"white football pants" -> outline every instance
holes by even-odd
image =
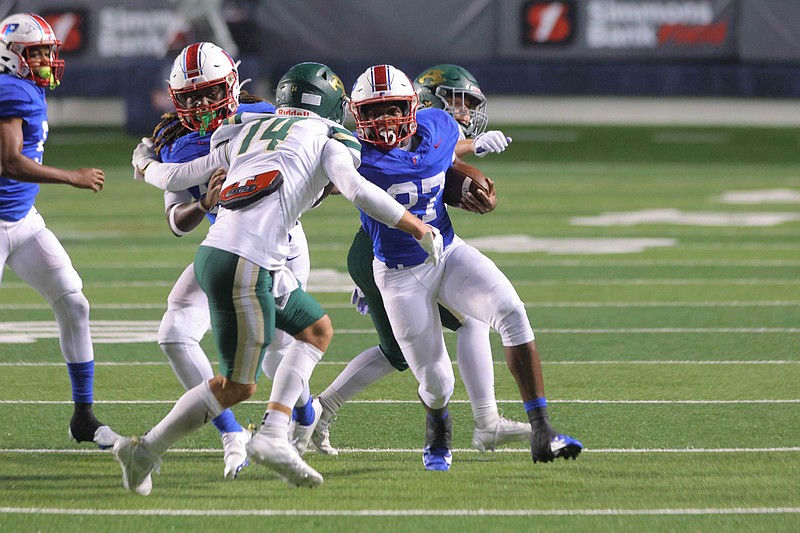
[[[535,339],[522,302],[509,280],[492,261],[456,236],[437,266],[426,263],[405,269],[391,269],[375,258],[373,264],[376,284],[381,291],[388,316],[399,345],[419,383],[419,394],[425,404],[434,410],[447,404],[454,388],[454,376],[451,362],[447,353],[441,328],[437,300],[456,312],[475,318],[488,324],[500,333],[504,346],[516,346]]]
[[[43,218],[33,206],[29,213],[19,221],[11,222],[0,220],[0,280],[2,279],[3,265],[7,264],[18,276],[41,294],[52,307],[58,324],[61,350],[67,363],[82,363],[94,360],[89,321],[89,304],[82,291],[82,281],[64,248],[52,232],[46,228]]]

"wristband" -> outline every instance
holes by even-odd
[[[186,235],[190,233],[179,229],[175,220],[175,213],[180,204],[176,204],[171,207],[169,213],[169,217],[168,219],[170,227],[174,234],[179,237]]]

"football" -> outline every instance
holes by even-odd
[[[452,206],[458,206],[461,202],[463,197],[467,192],[471,192],[475,196],[480,189],[487,193],[488,187],[485,174],[479,169],[461,161],[457,160],[448,170],[446,173],[443,197],[445,203]]]

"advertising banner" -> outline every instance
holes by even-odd
[[[735,58],[738,0],[518,0],[501,2],[503,26],[509,30],[500,34],[500,55],[508,58],[626,60],[658,59],[667,60],[717,60]]]

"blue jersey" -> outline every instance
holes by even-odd
[[[196,132],[191,132],[175,140],[172,144],[163,148],[160,154],[161,161],[165,163],[183,163],[194,160],[208,154],[210,150],[210,140],[213,132],[207,132],[204,136]],[[259,102],[248,104],[240,104],[237,113],[245,112],[258,113],[275,113],[275,108],[270,102]],[[206,192],[206,187],[193,186],[187,190],[196,201]],[[209,212],[206,216],[212,224],[216,221],[216,213]]]
[[[34,82],[6,74],[0,76],[0,117],[6,118],[17,117],[23,120],[22,126],[23,140],[22,154],[40,164],[43,162],[44,144],[48,135],[47,108],[44,88],[37,86]],[[12,222],[22,219],[31,209],[40,186],[36,183],[18,181],[0,175],[0,219]]]
[[[371,182],[385,190],[414,215],[441,232],[445,247],[449,246],[455,234],[443,199],[443,191],[446,171],[451,166],[456,143],[459,139],[459,128],[455,120],[447,113],[435,107],[417,111],[418,128],[416,134],[421,140],[415,151],[406,151],[396,148],[386,151],[362,141],[362,161],[358,172]],[[362,225],[372,239],[374,255],[392,269],[401,266],[409,267],[423,263],[427,258],[427,254],[418,244],[414,237],[400,230],[386,226],[361,212]]]

